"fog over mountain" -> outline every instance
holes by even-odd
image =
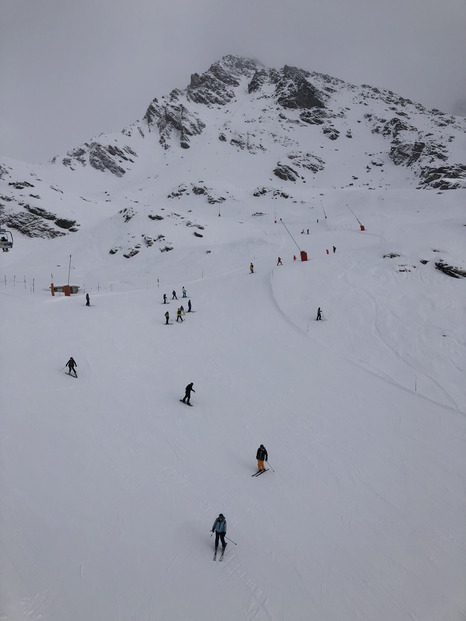
[[[294,66],[331,75],[355,84],[365,84],[392,90],[429,108],[437,108],[448,114],[465,115],[466,87],[464,72],[466,60],[466,9],[463,0],[392,2],[390,7],[378,0],[356,0],[350,5],[342,0],[331,0],[317,5],[299,0],[280,3],[273,0],[240,0],[234,4],[223,0],[179,0],[170,4],[146,0],[135,0],[130,4],[119,0],[83,1],[76,5],[49,0],[31,4],[28,0],[3,1],[0,25],[0,81],[2,88],[0,115],[1,153],[17,159],[34,162],[43,161],[101,131],[114,131],[140,116],[146,101],[188,81],[191,72],[201,73],[218,58],[231,53],[254,58],[271,67]]]

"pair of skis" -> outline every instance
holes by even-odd
[[[257,477],[264,473],[265,472],[269,470],[269,468],[265,468],[267,469],[259,470],[255,473],[250,476],[254,477]]]
[[[222,561],[225,553],[225,549],[227,548],[222,548],[222,550],[220,554],[219,561]],[[213,561],[216,561],[217,555],[217,550],[215,550],[213,558]]]

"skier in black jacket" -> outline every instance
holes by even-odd
[[[262,443],[258,449],[257,448],[256,458],[258,461],[258,470],[265,470],[264,464],[265,463],[263,462],[268,460],[268,454],[263,444]]]
[[[77,377],[77,373],[75,368],[77,365],[77,364],[73,358],[74,357],[70,357],[69,361],[66,364],[66,365],[69,369],[68,375],[69,373],[71,376],[72,372],[76,378]]]
[[[182,402],[187,404],[191,406],[190,401],[191,392],[195,392],[195,390],[193,388],[193,383],[191,383],[187,385],[185,389],[185,395],[183,399],[182,398]]]

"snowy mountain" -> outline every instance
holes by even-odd
[[[466,611],[466,455],[465,212],[464,163],[464,120],[428,110],[386,91],[350,85],[330,77],[291,68],[272,70],[250,60],[227,56],[202,75],[193,75],[189,86],[152,102],[143,118],[119,134],[102,136],[40,167],[5,159],[1,168],[1,220],[15,236],[12,250],[0,254],[1,345],[0,472],[0,620],[5,621],[142,621],[336,621],[463,621]],[[228,544],[224,559],[213,562],[212,524],[221,511],[226,516]],[[254,479],[256,451],[261,442],[267,447],[269,471]],[[76,286],[76,295],[51,294],[51,283]],[[179,402],[189,382],[195,383],[191,409]],[[77,361],[77,379],[64,373],[70,355]],[[181,304],[186,312],[178,323],[175,316]]]
[[[211,205],[249,199],[260,210],[265,198],[284,198],[291,202],[309,201],[324,189],[367,189],[371,190],[421,188],[444,190],[466,188],[466,120],[423,107],[392,92],[364,85],[356,86],[326,75],[286,66],[280,70],[266,68],[256,61],[227,55],[201,75],[194,74],[186,89],[177,89],[152,101],[142,119],[117,134],[102,135],[51,160],[53,164],[33,168],[6,160],[0,168],[0,217],[4,223],[27,236],[55,237],[79,230],[79,212],[96,199],[95,191],[107,202],[118,202],[117,194],[126,193],[125,217],[148,206],[150,202],[140,203],[141,192],[156,198],[156,202],[190,202],[199,195]],[[62,212],[63,193],[72,195],[76,210],[73,214]],[[158,238],[149,232],[142,231],[151,244]],[[96,172],[90,185],[86,169]],[[205,166],[206,160],[215,162],[215,168]],[[130,248],[126,253],[131,255],[139,248]],[[116,240],[114,248],[125,245]]]

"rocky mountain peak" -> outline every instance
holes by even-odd
[[[120,135],[103,135],[69,151],[65,156],[52,160],[73,170],[88,166],[102,173],[120,178],[139,166],[141,153],[149,153],[140,141],[152,141],[153,161],[165,166],[160,150],[176,155],[177,149],[195,149],[199,135],[206,135],[212,150],[217,151],[219,141],[235,151],[260,158],[274,152],[275,161],[269,165],[269,172],[287,183],[320,184],[330,166],[337,166],[333,178],[340,177],[341,171],[353,168],[339,184],[351,186],[389,185],[392,166],[407,169],[406,182],[412,186],[446,189],[466,186],[466,167],[464,163],[464,140],[466,121],[435,110],[428,111],[421,105],[390,91],[367,85],[357,86],[327,75],[288,65],[279,69],[267,67],[253,59],[227,54],[202,73],[192,73],[189,84],[153,99],[141,120],[122,130]],[[379,169],[381,180],[365,179]],[[334,151],[342,153],[340,164],[335,163]],[[362,160],[366,165],[360,170]]]

